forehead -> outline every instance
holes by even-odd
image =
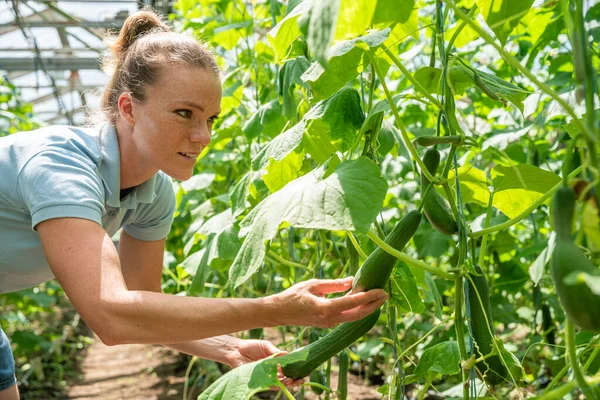
[[[185,100],[192,101],[201,99],[205,102],[212,101],[220,102],[221,92],[221,85],[220,78],[212,72],[202,68],[179,66],[165,66],[160,69],[159,78],[155,84],[150,88],[150,96],[156,96],[159,100],[168,101],[180,101]]]

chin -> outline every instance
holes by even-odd
[[[190,171],[172,170],[166,169],[162,171],[172,178],[177,180],[184,181],[185,181],[191,178],[193,174],[193,169],[189,170]]]

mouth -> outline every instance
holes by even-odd
[[[178,154],[184,158],[189,161],[195,162],[199,154],[200,153],[188,153],[178,152]]]

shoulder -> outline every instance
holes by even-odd
[[[154,202],[165,203],[171,205],[174,209],[175,205],[175,194],[173,186],[172,178],[163,172],[159,170],[155,176],[155,180],[154,191],[156,196]]]

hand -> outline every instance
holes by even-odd
[[[225,345],[229,349],[226,354],[226,364],[233,368],[240,366],[244,364],[256,361],[273,356],[280,356],[288,353],[279,349],[269,341],[263,340],[255,340],[251,339],[247,340],[237,339],[233,339]],[[278,368],[278,376],[281,382],[288,387],[299,386],[305,381],[302,379],[295,380],[284,376],[279,365]],[[278,388],[271,388],[274,390],[278,390]]]
[[[353,277],[332,280],[321,280],[313,279],[299,283],[278,294],[265,298],[272,309],[273,325],[312,326],[324,328],[330,328],[340,323],[358,320],[370,314],[382,305],[387,298],[386,292],[380,289],[376,289],[365,292],[347,294],[345,296],[331,299],[325,298],[326,294],[346,291],[351,288]]]

